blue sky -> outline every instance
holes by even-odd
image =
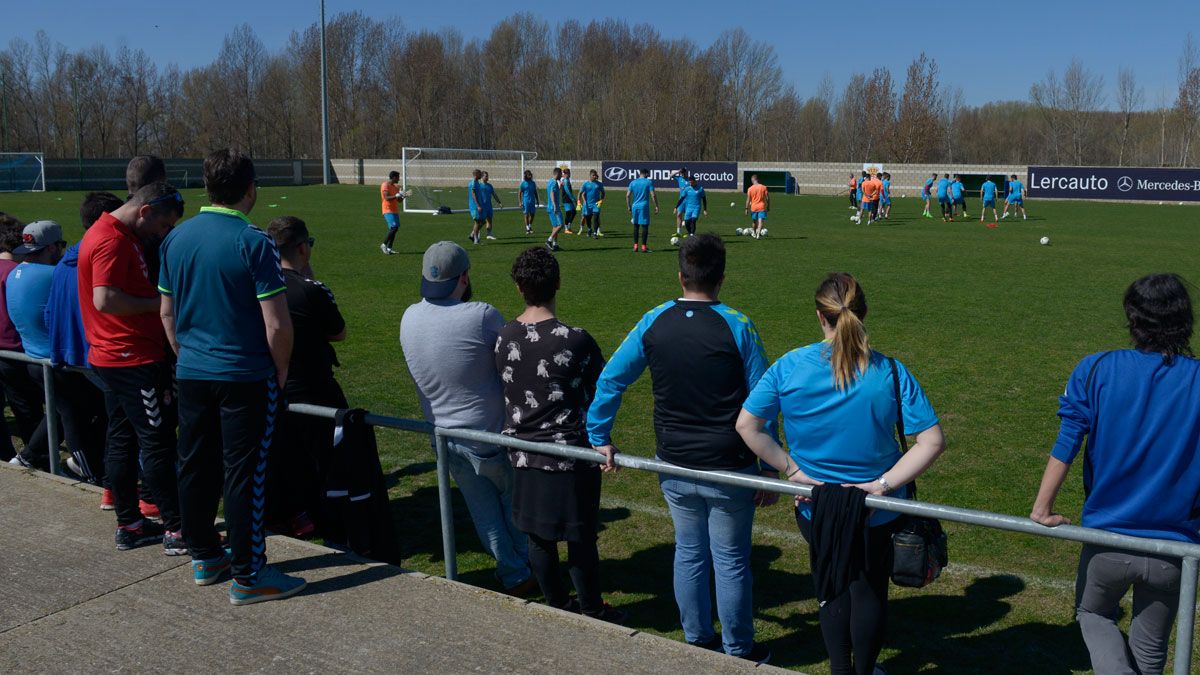
[[[667,37],[686,37],[706,46],[724,29],[740,25],[775,48],[786,77],[803,97],[812,93],[827,72],[839,89],[851,74],[885,64],[899,83],[910,60],[923,50],[938,61],[944,84],[961,87],[968,104],[1027,98],[1030,85],[1052,68],[1061,72],[1073,57],[1104,77],[1110,106],[1117,69],[1130,66],[1146,90],[1146,105],[1153,105],[1163,91],[1173,100],[1178,56],[1188,29],[1200,31],[1200,2],[1172,0],[1150,4],[1104,0],[1088,2],[1010,0],[990,3],[944,3],[872,2],[873,18],[864,22],[862,4],[804,1],[741,3],[695,0],[685,3],[650,3],[643,1],[486,3],[455,0],[397,3],[327,0],[327,14],[356,9],[378,17],[401,17],[407,29],[457,29],[467,38],[486,36],[494,23],[517,10],[529,11],[552,23],[567,19],[615,18],[651,24]],[[214,0],[158,3],[123,16],[109,3],[76,0],[69,2],[5,2],[0,30],[0,43],[44,29],[55,40],[74,49],[100,43],[143,47],[159,64],[172,63],[187,67],[208,63],[215,57],[224,34],[240,23],[249,22],[269,49],[279,49],[293,32],[317,20],[318,0]],[[747,9],[730,12],[730,4]]]

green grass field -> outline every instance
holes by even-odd
[[[714,193],[700,229],[725,235],[729,250],[727,281],[720,298],[756,321],[771,359],[820,338],[811,294],[826,271],[845,270],[858,276],[870,299],[868,326],[874,348],[902,359],[919,380],[940,416],[949,443],[945,454],[921,482],[922,500],[1026,516],[1057,429],[1057,399],[1074,364],[1089,352],[1126,346],[1121,297],[1128,283],[1147,272],[1174,271],[1198,279],[1197,210],[1175,206],[1030,202],[1028,221],[1007,219],[991,230],[974,219],[950,224],[921,218],[917,199],[896,199],[892,220],[870,227],[851,224],[845,198],[774,196],[767,240],[732,236],[743,223],[742,197]],[[349,326],[349,340],[340,346],[341,380],[352,404],[385,414],[418,418],[421,412],[397,342],[400,316],[417,299],[422,251],[432,242],[450,238],[469,248],[475,298],[492,303],[508,318],[520,312],[522,302],[507,275],[513,258],[525,247],[542,243],[548,225],[544,211],[537,216],[537,236],[524,237],[520,213],[497,213],[497,241],[470,246],[467,215],[403,216],[395,256],[383,256],[378,247],[385,231],[376,186],[264,188],[251,218],[262,227],[277,214],[304,217],[317,240],[313,268],[336,294]],[[893,590],[891,625],[882,664],[892,672],[1080,672],[1090,665],[1072,616],[1073,580],[1079,545],[950,524],[952,564],[941,581],[922,591]],[[678,294],[676,257],[667,240],[673,232],[674,191],[665,191],[652,230],[651,255],[632,255],[622,195],[613,194],[605,211],[605,239],[564,238],[559,312],[564,321],[587,328],[610,354],[644,311]],[[629,611],[631,627],[682,639],[671,589],[672,530],[654,475],[626,471],[605,478],[600,546],[606,600]],[[754,557],[757,630],[775,649],[775,665],[827,673],[805,549],[786,506],[781,504],[757,514]],[[384,430],[378,434],[408,566],[434,575],[442,572],[433,454],[423,437]],[[77,212],[81,193],[0,194],[0,209],[23,219],[57,218],[73,242],[81,235]],[[647,376],[625,398],[614,439],[626,453],[652,454],[651,398]],[[461,503],[456,503],[461,579],[481,586],[498,587]],[[1074,471],[1059,502],[1060,511],[1077,518],[1082,500],[1080,471]],[[198,189],[185,191],[189,215],[206,202]],[[466,197],[448,192],[442,197],[458,208]]]

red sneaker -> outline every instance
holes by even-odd
[[[142,515],[146,518],[154,520],[161,520],[161,514],[159,509],[156,505],[139,499],[139,508]]]
[[[104,487],[100,502],[100,509],[108,511],[115,510],[115,501],[112,490]]]
[[[301,512],[290,520],[291,535],[295,538],[308,538],[313,536],[316,531],[315,525],[312,521],[307,512]]]

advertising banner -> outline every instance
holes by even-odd
[[[882,163],[867,162],[869,163],[863,163],[862,170],[869,175],[876,175],[884,172],[884,168]]]
[[[1200,169],[1137,168],[1085,167],[1032,167],[1028,168],[1028,196],[1032,198],[1094,199],[1115,200],[1172,201],[1200,201]]]
[[[730,162],[689,162],[605,161],[602,165],[602,180],[605,187],[624,188],[633,180],[637,178],[641,169],[647,169],[656,189],[675,189],[677,185],[674,177],[683,167],[697,176],[699,184],[707,189],[737,190],[737,164]]]

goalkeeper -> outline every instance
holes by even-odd
[[[382,212],[387,225],[387,233],[384,240],[380,246],[381,252],[387,255],[396,254],[392,247],[400,225],[399,218],[401,203],[407,194],[401,192],[398,186],[400,175],[398,171],[391,171],[388,175],[388,179],[382,183],[380,188],[382,203]]]

